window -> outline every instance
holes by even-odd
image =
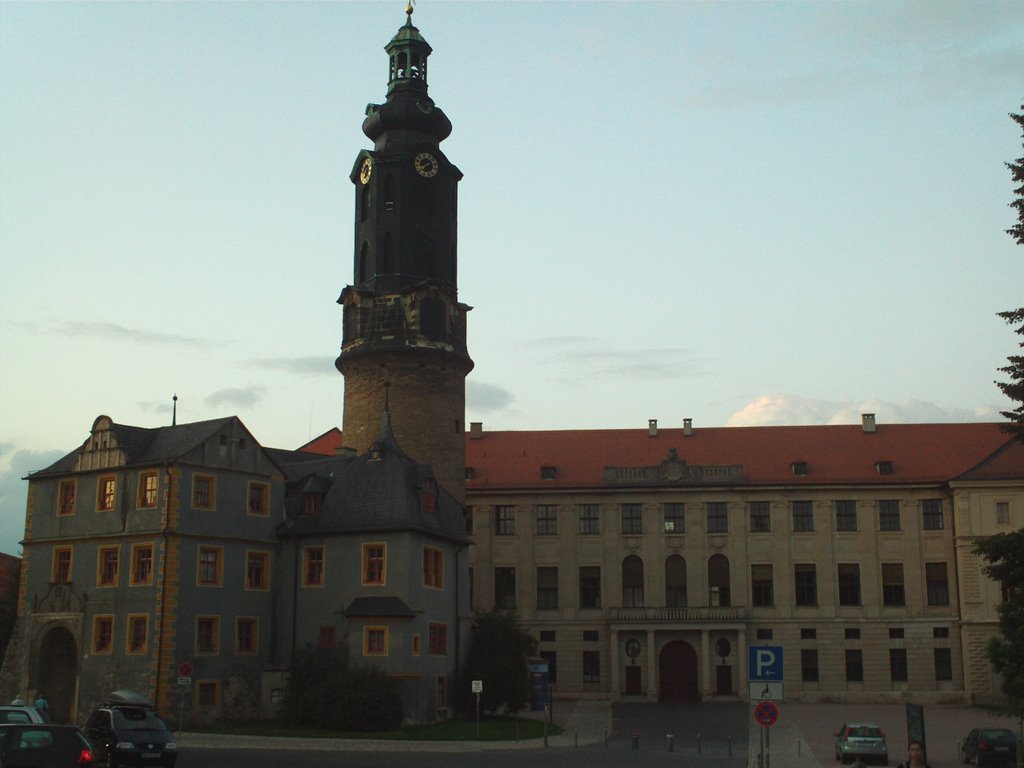
[[[731,605],[730,584],[730,568],[728,558],[721,554],[716,553],[708,559],[708,585],[709,589],[708,604],[712,607],[727,607]]]
[[[933,638],[940,639],[949,639],[949,627],[933,627]]]
[[[790,464],[792,474],[795,476],[806,476],[808,473],[808,464],[804,461],[795,461]]]
[[[332,625],[320,625],[318,633],[317,647],[323,649],[330,649],[336,647],[336,626]]]
[[[269,589],[269,560],[270,556],[268,552],[248,551],[246,554],[246,580],[245,585],[247,590],[259,590],[264,591]]]
[[[861,597],[859,564],[839,563],[838,568],[839,602],[840,606],[861,606]]]
[[[193,507],[197,509],[202,509],[211,510],[215,508],[215,477],[208,475],[197,474],[193,476]]]
[[[197,585],[202,586],[222,586],[222,551],[221,547],[200,546],[198,551],[197,576]]]
[[[388,653],[388,631],[387,627],[375,626],[366,626],[363,632],[363,656],[386,656]]]
[[[131,570],[130,585],[135,586],[148,585],[152,583],[153,563],[153,544],[133,544],[131,552]]]
[[[644,572],[642,559],[635,555],[629,555],[623,559],[621,566],[622,600],[622,607],[644,607]]]
[[[321,546],[307,547],[303,549],[303,587],[315,587],[324,586],[324,548]]]
[[[1009,523],[1009,502],[996,502],[995,506],[996,512],[996,522],[999,524],[1004,524]]]
[[[216,616],[197,616],[196,624],[195,651],[197,655],[215,655],[219,653],[220,631],[220,618]]]
[[[255,655],[258,651],[258,619],[250,617],[238,617],[236,620],[236,653],[239,655]]]
[[[903,563],[882,563],[882,594],[884,606],[905,606],[905,593],[903,567]]]
[[[942,499],[925,499],[922,504],[923,512],[923,526],[924,530],[942,530],[944,526]]]
[[[138,508],[154,508],[157,506],[158,494],[158,484],[159,476],[157,471],[144,471],[139,473],[139,485]]]
[[[723,533],[728,531],[727,502],[709,502],[706,504],[707,516],[707,533]]]
[[[447,707],[447,697],[448,681],[447,676],[441,675],[436,678],[436,706],[439,708]]]
[[[98,564],[97,585],[100,587],[110,587],[117,586],[118,582],[119,568],[119,547],[115,546],[98,547]]]
[[[769,640],[773,639],[773,629],[769,628],[756,628],[756,639],[761,640]]]
[[[52,568],[52,576],[51,581],[55,584],[70,584],[72,572],[72,549],[69,547],[55,547],[53,551]]]
[[[902,627],[896,628],[889,628],[888,633],[890,639],[905,639],[905,633]]]
[[[436,513],[437,509],[437,485],[434,479],[429,477],[424,479],[423,483],[419,491],[419,497],[421,508],[424,513]]]
[[[303,496],[303,514],[307,516],[315,516],[319,514],[322,499],[322,495],[318,493],[305,493]]]
[[[430,547],[423,547],[423,582],[424,586],[441,589],[444,587],[444,554],[442,550]]]
[[[947,566],[945,562],[925,563],[926,588],[928,605],[937,606],[949,605],[949,587],[947,575]]]
[[[800,628],[800,640],[816,640],[816,628]]]
[[[96,615],[93,620],[93,641],[92,643],[93,653],[100,654],[108,654],[112,653],[113,645],[113,635],[114,617],[110,615]]]
[[[813,519],[813,502],[806,500],[792,501],[792,530],[795,532],[809,532],[814,530]]]
[[[583,683],[600,683],[600,655],[598,651],[582,651]]]
[[[540,471],[540,476],[542,480],[552,480],[556,478],[557,470],[556,466],[541,466]]]
[[[116,492],[116,480],[115,476],[109,475],[99,477],[97,484],[96,511],[111,511],[115,508]]]
[[[248,486],[247,501],[247,514],[257,516],[269,516],[269,501],[270,489],[268,484],[260,482],[249,482]]]
[[[215,707],[220,705],[220,681],[212,681],[206,680],[197,682],[196,691],[196,705],[202,707]]]
[[[515,510],[513,506],[495,506],[495,534],[500,536],[515,535]]]
[[[495,567],[494,572],[494,602],[496,610],[514,610],[516,606],[516,588],[515,567]]]
[[[748,506],[751,532],[771,532],[770,515],[770,504],[766,501],[751,501]]]
[[[795,605],[800,606],[817,606],[816,570],[816,564],[795,564],[794,569]]]
[[[578,504],[579,526],[579,533],[583,535],[596,535],[600,533],[600,522],[599,509],[597,504]]]
[[[901,531],[900,520],[899,500],[879,500],[879,531]]]
[[[381,542],[363,544],[362,551],[362,585],[383,585],[386,580],[386,544]]]
[[[801,663],[801,678],[803,682],[816,682],[819,680],[818,657],[817,649],[801,649],[800,653]]]
[[[537,535],[557,535],[558,531],[557,520],[557,507],[554,505],[538,505],[536,508],[537,522]]]
[[[585,642],[599,642],[599,630],[583,630],[582,635],[582,640]]]
[[[849,628],[844,628],[844,638],[847,640],[859,640],[861,637],[861,633],[859,628],[851,628],[847,627]]]
[[[67,479],[59,481],[58,491],[57,514],[59,516],[73,515],[75,513],[76,499],[77,481],[73,479]]]
[[[862,651],[859,649],[845,649],[845,662],[846,680],[849,682],[863,682],[863,668]]]
[[[443,623],[430,622],[428,632],[428,654],[433,655],[447,655],[447,625]]]
[[[412,655],[415,657],[419,657],[421,654],[421,638],[419,634],[412,634]]]
[[[935,681],[950,681],[953,679],[951,649],[947,648],[934,648],[934,659]]]
[[[892,682],[906,682],[908,678],[907,649],[903,648],[889,648],[890,678]]]
[[[663,512],[664,532],[669,533],[683,533],[685,530],[684,503],[673,502],[663,504]]]
[[[836,500],[834,504],[837,531],[858,531],[857,525],[856,502],[852,500]]]
[[[758,607],[769,607],[773,605],[773,576],[771,564],[751,564],[752,605]]]
[[[540,642],[556,642],[556,632],[553,630],[541,630],[539,634]]]
[[[635,503],[621,504],[621,529],[623,534],[639,534],[643,532],[642,517],[642,506]]]
[[[148,615],[144,614],[129,614],[127,618],[127,641],[126,653],[131,654],[143,654],[147,652],[148,638]]]
[[[687,572],[685,559],[679,555],[670,555],[665,562],[665,576],[666,606],[670,608],[686,608],[688,604],[687,591]]]
[[[537,609],[558,609],[558,567],[537,567]]]
[[[593,609],[601,607],[601,584],[600,567],[596,566],[584,566],[579,568],[579,577],[580,609]]]

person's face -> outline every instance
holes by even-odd
[[[911,760],[921,760],[923,757],[923,750],[921,744],[914,743],[909,746],[909,756]]]

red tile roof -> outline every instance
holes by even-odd
[[[1009,438],[998,423],[960,423],[956,424],[879,424],[875,433],[865,433],[861,425],[788,426],[695,428],[689,437],[679,428],[659,428],[657,436],[650,437],[647,429],[483,432],[481,439],[466,438],[466,464],[473,469],[473,478],[467,481],[467,490],[604,487],[604,467],[656,466],[675,448],[680,459],[691,465],[716,466],[741,464],[744,484],[781,485],[934,483],[948,481],[970,472],[970,479],[1024,479],[1024,447],[1007,446]],[[342,442],[341,431],[333,429],[301,449],[331,455]],[[807,462],[807,476],[794,476],[792,462]],[[880,461],[892,462],[892,474],[879,474],[874,465]],[[554,480],[540,480],[540,467],[555,467]]]

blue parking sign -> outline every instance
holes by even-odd
[[[748,679],[752,681],[783,681],[783,646],[748,646]]]

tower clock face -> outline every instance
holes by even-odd
[[[362,184],[367,184],[371,178],[373,167],[372,162],[370,158],[365,158],[360,168],[359,177]]]
[[[429,178],[437,174],[439,166],[435,157],[428,153],[424,152],[418,154],[414,160],[414,164],[417,171],[422,177]]]

